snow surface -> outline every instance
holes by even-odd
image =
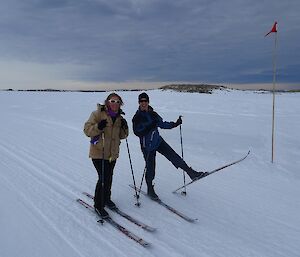
[[[107,224],[102,226],[96,222],[98,218],[75,201],[78,196],[91,203],[81,192],[85,191],[93,193],[97,175],[88,157],[89,139],[82,133],[83,126],[92,111],[96,109],[96,103],[103,101],[109,93],[41,92],[0,92],[0,112],[1,122],[0,145],[0,205],[0,257],[42,257],[147,256],[200,256],[275,257],[284,256],[293,257],[300,256],[300,151],[300,100],[300,94],[280,94],[276,96],[276,117],[275,162],[271,163],[271,135],[272,95],[238,91],[217,91],[211,95],[169,92],[154,90],[149,92],[152,106],[168,121],[176,120],[179,115],[183,115],[183,139],[185,160],[197,170],[210,170],[240,158],[250,149],[252,153],[245,161],[199,181],[187,188],[187,197],[170,193],[182,184],[182,172],[177,170],[163,157],[157,156],[156,191],[161,198],[187,215],[199,220],[194,224],[188,223],[145,197],[141,197],[141,208],[136,207],[132,189],[128,186],[132,181],[125,140],[121,145],[121,153],[116,165],[112,191],[112,198],[122,210],[156,228],[157,232],[149,233],[113,213],[112,217],[124,226],[151,243],[151,248],[145,249]],[[136,180],[140,181],[144,165],[137,137],[131,133],[128,139]],[[137,95],[141,92],[120,92],[125,103],[124,110],[131,129],[131,119],[137,108]],[[171,130],[161,130],[161,135],[180,154],[179,128]]]

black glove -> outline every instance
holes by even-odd
[[[107,124],[107,120],[101,120],[98,124],[98,128],[99,130],[103,130],[106,126]]]
[[[175,123],[174,122],[174,127],[176,127],[182,124],[182,120],[180,115],[179,117]]]
[[[121,120],[121,128],[126,129],[128,129],[128,125],[126,120],[123,118]]]

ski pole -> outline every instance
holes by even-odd
[[[105,170],[105,165],[104,160],[105,156],[104,152],[105,148],[105,142],[104,131],[102,134],[102,140],[103,144],[102,151],[103,151],[102,158],[102,163],[101,178],[102,176],[101,181],[101,204],[103,207],[104,209],[104,179],[105,173],[104,168]],[[103,224],[103,219],[101,216],[100,222]]]
[[[146,162],[145,167],[143,173],[142,179],[139,187],[138,190],[139,194],[138,192],[137,198],[139,198],[143,182],[147,168],[147,162],[149,158],[150,152],[151,151],[149,151],[146,158]]]
[[[126,139],[126,143],[128,155],[130,164],[131,172],[133,180],[134,187],[135,191],[135,196],[137,200],[138,201],[134,204],[139,207],[140,207],[141,204],[140,204],[138,195],[137,190],[135,178],[133,168],[131,157],[130,150],[129,151],[129,146],[127,138]],[[123,130],[126,135],[126,133],[125,128],[122,127]]]
[[[130,153],[129,146],[127,138],[126,137],[126,142],[128,154],[130,164],[132,176],[135,190],[135,194],[137,203],[135,205],[139,207],[140,207],[139,197],[138,196],[136,184],[135,180],[135,176],[134,175],[132,162]],[[124,131],[125,133],[125,130]]]
[[[183,150],[183,146],[182,131],[182,126],[180,123],[180,137],[181,147],[181,151],[182,159],[184,159]],[[186,188],[185,184],[186,184],[185,172],[183,170],[183,178],[184,190],[180,193],[185,196],[186,196],[187,192],[186,193]],[[180,118],[182,117],[181,115]]]

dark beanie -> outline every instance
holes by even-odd
[[[139,102],[141,99],[146,99],[149,103],[149,96],[148,96],[145,92],[141,93],[138,97]]]

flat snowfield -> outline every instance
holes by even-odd
[[[180,93],[154,90],[148,91],[151,106],[167,121],[175,121],[179,115],[183,115],[182,129],[184,157],[187,163],[195,169],[208,171],[238,159],[251,150],[251,154],[242,162],[198,181],[187,188],[187,196],[170,193],[183,184],[182,171],[177,169],[161,155],[157,154],[155,188],[161,199],[190,217],[199,219],[194,223],[188,223],[144,196],[140,198],[141,208],[135,206],[134,191],[127,185],[132,184],[132,179],[126,144],[122,141],[120,154],[115,170],[112,191],[112,198],[119,208],[147,224],[157,228],[155,233],[147,232],[114,213],[110,212],[113,219],[151,244],[150,248],[144,248],[106,223],[100,225],[95,214],[77,203],[76,199],[81,198],[91,204],[91,200],[82,194],[83,191],[93,193],[98,176],[88,156],[89,140],[83,133],[83,127],[91,112],[96,109],[96,104],[104,101],[108,93],[44,92],[0,92],[0,114],[1,122],[0,147],[0,257],[84,257],[109,256],[123,257],[158,256],[180,257],[184,256],[223,257],[299,257],[300,250],[300,94],[285,93],[276,95],[275,124],[275,147],[274,164],[271,163],[272,93],[260,94],[253,92],[231,91],[216,91],[212,94]],[[144,166],[138,138],[133,134],[131,120],[138,106],[137,97],[140,92],[119,92],[125,103],[123,109],[130,128],[128,140],[136,182],[140,182]],[[181,155],[179,127],[171,130],[160,130],[162,137]]]

